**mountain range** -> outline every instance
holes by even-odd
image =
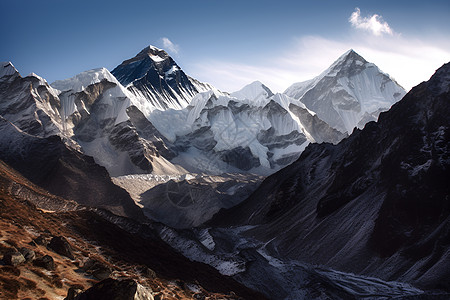
[[[0,241],[4,263],[12,263],[11,257],[31,245],[40,258],[53,256],[50,239],[62,240],[56,235],[67,235],[77,251],[69,256],[84,273],[87,256],[96,256],[97,261],[111,261],[113,265],[95,272],[109,275],[96,277],[99,284],[59,268],[51,270],[54,277],[69,276],[74,282],[39,287],[41,295],[67,294],[67,299],[89,299],[98,293],[108,294],[126,283],[132,295],[151,299],[172,293],[182,298],[205,297],[232,299],[329,299],[409,297],[440,299],[448,296],[449,213],[448,104],[450,80],[450,65],[446,64],[428,81],[417,86],[408,93],[387,74],[352,50],[347,51],[320,75],[308,81],[294,84],[283,93],[275,93],[258,80],[234,92],[225,92],[188,76],[164,50],[149,46],[110,71],[104,68],[90,70],[50,84],[34,73],[23,77],[10,62],[0,63],[0,167],[3,216],[8,216],[0,226],[14,226]],[[14,288],[13,282],[29,282],[37,279],[24,271],[28,265],[17,264],[16,269],[2,268],[0,284],[11,298],[30,296],[34,289]],[[45,237],[50,243],[46,248],[28,242],[32,235]],[[29,232],[15,242],[11,241],[22,226]],[[76,281],[91,289],[85,292],[75,291]],[[70,263],[56,256],[56,261],[72,271]],[[140,269],[142,264],[157,271],[158,275]],[[197,276],[185,268],[197,268],[202,271]],[[146,246],[156,248],[147,254]],[[16,209],[5,213],[8,205]],[[170,286],[173,278],[178,288]],[[49,216],[53,225],[44,221]],[[99,249],[83,252],[83,248]]]
[[[240,204],[216,216],[215,223],[228,226],[252,226],[243,234],[261,240],[272,253],[309,263],[323,265],[337,270],[378,277],[387,280],[402,280],[428,288],[448,288],[449,264],[449,194],[450,162],[449,158],[450,98],[450,64],[444,64],[430,80],[415,87],[387,112],[380,114],[378,122],[369,122],[363,130],[357,130],[349,137],[337,145],[325,144],[312,144],[305,150],[297,161],[280,171],[268,177],[250,197]]]
[[[22,78],[17,70],[9,63],[4,63],[3,100],[0,114],[26,132],[43,137],[58,135],[70,146],[92,157],[113,176],[155,172],[162,174],[205,173],[217,175],[226,172],[245,172],[265,175],[270,174],[297,159],[302,150],[311,142],[338,142],[349,134],[354,126],[363,126],[366,122],[375,118],[380,111],[387,109],[404,95],[404,90],[374,65],[367,62],[352,50],[344,54],[327,70],[302,88],[296,83],[283,94],[275,94],[261,82],[255,82],[232,94],[220,92],[209,84],[202,83],[186,75],[166,52],[150,45],[132,58],[125,61],[110,72],[104,68],[87,71],[68,79],[57,81],[50,86],[46,81],[35,74]],[[32,94],[27,90],[29,82],[34,86]],[[26,106],[22,100],[25,96],[30,103]],[[329,91],[340,95],[338,100]],[[313,104],[309,98],[319,99]],[[29,109],[35,110],[35,114],[30,114]]]

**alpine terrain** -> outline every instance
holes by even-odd
[[[0,63],[0,299],[329,299],[448,299],[450,292],[450,273],[449,122],[450,64],[443,65],[431,79],[406,92],[395,80],[352,50],[346,52],[316,78],[292,85],[283,93],[276,93],[257,80],[234,92],[220,91],[187,75],[167,52],[152,45],[110,70],[97,68],[51,83],[33,73],[23,77],[11,62]]]
[[[311,144],[293,164],[268,177],[250,197],[237,206],[216,216],[214,224],[241,226],[243,231],[242,235],[260,240],[273,255],[329,267],[337,270],[392,280],[406,281],[422,288],[449,290],[450,216],[449,195],[450,161],[449,157],[450,137],[450,63],[442,66],[429,81],[415,87],[387,112],[380,114],[378,122],[369,122],[363,130],[355,130],[352,135],[338,144]]]

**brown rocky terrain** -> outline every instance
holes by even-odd
[[[151,228],[128,219],[116,216],[106,211],[84,208],[75,203],[53,195],[33,184],[0,160],[0,252],[3,260],[0,264],[0,299],[63,299],[69,294],[68,299],[100,299],[97,293],[102,293],[105,299],[109,297],[100,287],[128,285],[134,293],[156,299],[264,299],[261,295],[244,287],[230,278],[221,275],[211,267],[198,263],[191,262],[173,250],[153,234]],[[133,232],[140,231],[137,236],[111,222],[111,220],[134,227]],[[96,288],[72,298],[80,291],[89,289],[96,284]],[[59,211],[49,211],[46,207]],[[110,287],[109,293],[115,289]]]

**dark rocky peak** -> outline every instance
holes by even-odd
[[[183,71],[169,55],[165,51],[152,46],[148,46],[142,50],[134,57],[123,62],[111,72],[117,79],[124,86],[134,95],[140,98],[144,98],[148,100],[150,104],[159,109],[165,110],[169,108],[179,109],[186,107],[197,93],[206,91],[214,88],[208,84],[202,83],[186,75]]]
[[[436,73],[432,76],[428,82],[428,87],[433,94],[437,95],[450,92],[450,62],[445,64],[440,68],[436,71]]]
[[[136,57],[146,56],[160,56],[161,58],[165,58],[169,56],[167,52],[154,46],[150,45],[149,45],[140,52],[138,53]]]
[[[11,62],[0,62],[0,80],[4,81],[3,80],[12,78],[18,76],[20,76],[19,72],[17,70]]]
[[[180,70],[172,58],[165,51],[153,46],[148,46],[141,51],[134,57],[124,61],[111,72],[118,80],[122,84],[125,86],[134,81],[142,78],[146,76],[154,77],[154,73],[160,76],[164,76],[167,71],[172,67],[176,70]]]
[[[124,61],[122,64],[127,64],[131,63],[135,61],[142,60],[148,58],[150,58],[157,62],[165,59],[170,58],[170,57],[167,52],[154,46],[150,45],[149,45],[138,53],[135,57]]]
[[[358,61],[366,62],[366,60],[360,55],[355,51],[352,49],[351,49],[344,53],[342,57],[344,57],[347,62],[349,60],[356,61],[360,60]]]

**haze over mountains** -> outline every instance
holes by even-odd
[[[43,209],[57,211],[77,211],[92,208],[102,226],[118,226],[129,235],[150,234],[152,243],[166,243],[190,259],[211,265],[223,275],[218,275],[206,268],[201,284],[221,293],[232,286],[242,297],[298,299],[343,299],[363,297],[431,296],[445,294],[428,289],[448,289],[448,242],[449,197],[448,132],[449,64],[445,65],[427,82],[406,93],[400,85],[353,50],[349,50],[318,76],[308,81],[294,84],[283,93],[275,93],[258,80],[232,93],[222,91],[188,76],[164,50],[149,46],[111,71],[103,68],[86,71],[71,78],[49,83],[34,73],[24,77],[9,62],[0,64],[0,159],[20,173],[33,184],[61,198],[57,200],[25,198],[16,189],[6,188],[5,195],[29,201]],[[208,283],[207,276],[231,276],[223,287]],[[181,271],[187,283],[193,276],[175,268],[170,277]],[[100,242],[110,245],[106,237],[98,235]],[[107,209],[107,214],[96,209]]]

